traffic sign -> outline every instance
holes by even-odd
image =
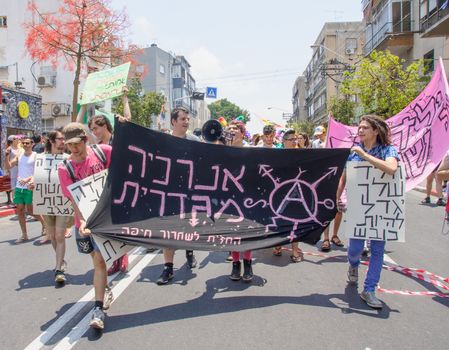
[[[217,88],[213,87],[207,87],[206,94],[207,98],[217,98]]]

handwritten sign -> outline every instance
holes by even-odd
[[[69,216],[73,215],[73,208],[70,201],[62,193],[60,186],[57,169],[59,164],[68,156],[64,154],[53,155],[49,154],[38,154],[36,158],[34,174],[34,179],[35,187],[33,191],[33,210],[34,214],[41,215]]]
[[[108,183],[96,208],[87,225],[92,231],[105,237],[119,237],[125,242],[141,245],[206,250],[239,250],[256,249],[298,241],[313,243],[318,241],[323,230],[336,214],[335,196],[338,182],[349,151],[344,149],[326,150],[239,148],[201,143],[175,137],[147,129],[131,123],[119,123],[116,127]]]
[[[348,162],[347,171],[347,192],[348,198],[345,233],[349,238],[392,241],[405,242],[405,172],[402,164],[393,176],[388,175],[377,169],[367,162]]]
[[[71,185],[68,188],[72,197],[86,220],[90,217],[103,191],[108,173],[108,170],[103,170]],[[110,265],[114,261],[129,251],[132,247],[122,242],[100,236],[94,235],[94,239],[97,244],[104,259],[107,265]]]
[[[89,74],[86,80],[80,105],[84,105],[107,100],[122,95],[122,89],[127,83],[127,79],[130,66],[130,62],[105,70]]]

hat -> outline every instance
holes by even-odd
[[[327,132],[326,131],[325,127],[321,126],[319,126],[314,129],[314,136],[318,136],[323,134]]]
[[[80,142],[85,140],[87,136],[84,127],[81,123],[73,122],[65,126],[63,130],[63,133],[65,137],[65,143],[80,143]]]
[[[9,135],[7,140],[12,142],[13,141],[17,138],[16,135]]]

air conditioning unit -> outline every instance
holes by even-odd
[[[346,50],[346,54],[349,55],[355,54],[355,50],[356,52],[355,48],[347,48]]]
[[[70,105],[66,103],[57,103],[59,104],[54,104],[52,105],[51,110],[52,116],[57,117],[62,116],[66,116],[70,115]]]
[[[55,87],[56,85],[56,76],[48,76],[42,75],[44,76],[39,76],[37,80],[38,86],[38,87],[42,88],[47,87]]]

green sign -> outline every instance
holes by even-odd
[[[123,91],[122,90],[127,83],[127,78],[130,66],[130,62],[109,69],[89,74],[86,81],[80,104],[83,105],[107,100],[122,95]]]

